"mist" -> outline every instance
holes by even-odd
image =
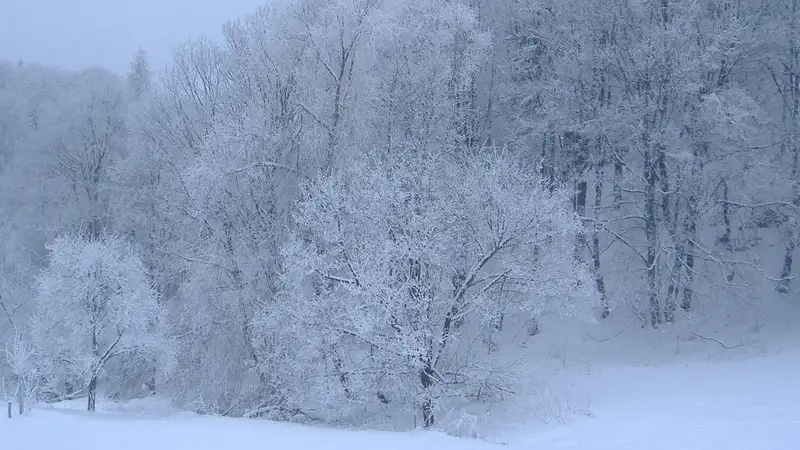
[[[4,0],[0,4],[0,58],[16,61],[21,60],[73,70],[99,65],[118,73],[126,72],[132,56],[141,46],[147,52],[154,70],[159,70],[169,63],[174,48],[184,41],[202,36],[219,37],[221,26],[228,19],[240,16],[255,9],[264,2],[260,0],[172,0],[168,1],[144,0],[133,2],[117,0]]]

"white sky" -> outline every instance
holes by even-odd
[[[172,49],[185,40],[202,35],[218,37],[221,25],[228,19],[254,10],[261,4],[270,0],[0,0],[0,58],[33,62],[70,69],[80,69],[95,64],[122,73],[126,72],[135,51],[140,47],[146,50],[150,58],[152,69],[159,70],[169,62]]]

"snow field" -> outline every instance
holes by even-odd
[[[169,412],[163,403],[149,401],[129,406],[98,402],[99,412],[92,414],[81,411],[82,403],[37,408],[27,416],[0,420],[0,449],[29,450],[168,450],[187,449],[198,450],[235,449],[404,450],[488,450],[492,449],[601,450],[787,450],[800,448],[800,351],[786,351],[735,362],[697,362],[646,367],[617,366],[598,369],[586,379],[585,391],[590,392],[591,416],[577,418],[567,423],[544,426],[533,419],[525,425],[502,428],[491,439],[500,443],[457,438],[435,431],[396,432],[339,430],[254,420],[212,418]]]

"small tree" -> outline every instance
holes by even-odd
[[[4,351],[7,363],[10,367],[10,371],[16,381],[16,397],[18,404],[19,415],[25,414],[25,402],[26,398],[33,389],[33,385],[36,383],[38,375],[34,349],[16,332],[13,340],[9,346],[8,342]]]
[[[117,356],[142,354],[152,356],[162,356],[170,347],[160,327],[161,314],[157,293],[152,286],[142,262],[133,252],[129,244],[115,237],[103,236],[94,240],[69,236],[59,238],[49,245],[50,264],[39,277],[37,287],[36,310],[32,326],[32,335],[40,364],[50,382],[77,379],[84,384],[88,397],[88,411],[94,411],[98,381],[107,363]]]

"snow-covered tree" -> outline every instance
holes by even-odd
[[[127,76],[128,86],[134,99],[138,100],[152,89],[152,75],[146,53],[141,47],[135,54],[133,60],[130,65],[130,71]]]
[[[345,396],[361,398],[380,392],[382,398],[413,399],[421,408],[424,427],[433,425],[436,400],[444,395],[462,394],[478,384],[479,373],[471,373],[462,366],[474,332],[493,325],[502,314],[528,314],[557,311],[588,317],[595,294],[591,273],[569,256],[580,222],[570,210],[567,192],[550,192],[536,172],[501,152],[489,149],[453,156],[410,147],[393,154],[372,153],[349,165],[348,169],[307,184],[296,215],[296,223],[283,250],[286,268],[282,279],[283,291],[261,317],[263,351],[268,352],[275,342],[290,342],[292,360],[264,368],[288,377],[286,389],[295,395],[320,394],[328,389],[319,375],[326,361],[336,372]],[[496,295],[501,284],[515,293],[510,300]],[[275,354],[267,357],[277,364]]]
[[[765,53],[762,60],[768,71],[767,83],[771,82],[771,90],[775,99],[773,106],[776,112],[774,122],[776,139],[779,143],[780,152],[778,164],[784,175],[788,191],[780,196],[785,199],[780,205],[788,219],[781,230],[786,237],[785,247],[779,281],[776,289],[784,294],[790,291],[792,278],[797,276],[795,257],[800,241],[800,174],[800,0],[783,0],[769,3],[767,15],[771,20],[765,29],[763,39]]]
[[[133,253],[130,244],[111,236],[103,235],[97,239],[67,236],[58,238],[48,246],[50,263],[37,280],[36,309],[32,325],[32,337],[41,370],[50,383],[76,381],[81,383],[88,397],[88,411],[95,411],[98,382],[110,360],[122,355],[138,355],[145,359],[160,359],[164,364],[170,354],[170,342],[163,333],[162,313],[158,301],[158,296],[151,284],[141,260]]]

